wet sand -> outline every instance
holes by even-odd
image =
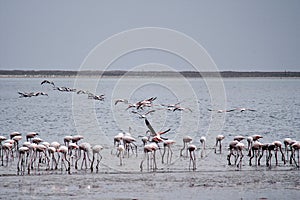
[[[1,176],[0,189],[0,198],[3,199],[299,199],[300,193],[300,175],[299,170],[293,165],[288,164],[284,165],[280,162],[279,166],[274,166],[271,168],[266,167],[264,161],[262,166],[248,166],[248,156],[244,158],[242,169],[239,170],[236,166],[228,166],[226,159],[227,151],[223,151],[222,154],[214,154],[213,150],[207,150],[205,158],[200,158],[200,151],[197,152],[197,168],[195,171],[189,170],[189,158],[178,156],[180,146],[177,145],[173,155],[172,164],[162,164],[160,153],[157,154],[157,160],[158,168],[155,172],[148,170],[145,163],[143,172],[141,172],[139,167],[140,163],[143,158],[143,154],[139,146],[138,158],[133,155],[124,158],[124,166],[119,166],[119,159],[115,155],[111,155],[111,148],[105,148],[102,153],[103,158],[101,162],[99,171],[91,173],[90,169],[75,170],[73,166],[69,175],[65,170],[46,171],[43,165],[40,171],[33,170],[31,174],[17,175],[16,165],[16,161],[9,163],[7,167],[0,167]]]

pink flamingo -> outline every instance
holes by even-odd
[[[166,148],[168,149],[167,154],[167,164],[170,163],[171,163],[173,152],[171,148],[172,145],[176,143],[175,142],[174,140],[165,140],[163,141],[164,151],[162,157],[162,162],[164,165],[164,156],[166,152]],[[170,156],[170,160],[169,158]]]
[[[158,148],[157,144],[155,142],[151,142],[153,143],[147,144],[144,146],[144,157],[140,164],[140,168],[142,172],[143,168],[143,163],[147,156],[147,166],[148,172],[152,165],[152,169],[155,170],[157,169],[157,167],[155,153]]]
[[[192,137],[188,136],[184,136],[183,139],[183,147],[180,151],[180,156],[184,156],[182,155],[182,151],[186,148],[187,148],[188,145],[188,144],[192,142],[193,138],[192,140]],[[188,150],[188,148],[186,152],[186,156],[187,156]]]
[[[222,149],[222,140],[226,137],[223,135],[217,135],[216,140],[215,149],[215,153],[217,153],[217,147],[219,143],[219,151],[221,155]]]
[[[189,144],[187,148],[189,152],[190,158],[189,165],[189,169],[190,171],[191,163],[193,164],[192,169],[193,171],[196,170],[196,159],[195,152],[197,149],[197,147],[195,145],[191,144]]]
[[[98,172],[99,166],[100,160],[101,162],[102,157],[100,153],[103,148],[101,145],[96,145],[92,147],[92,152],[93,156],[90,169],[91,169],[91,172],[93,172],[93,168],[95,157],[96,154],[97,156],[97,161],[96,168],[96,172]]]

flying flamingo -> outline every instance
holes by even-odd
[[[197,149],[197,147],[193,144],[189,144],[187,148],[187,149],[189,152],[190,157],[189,166],[189,170],[191,166],[191,162],[193,164],[192,169],[193,171],[196,170],[196,159],[195,152]]]
[[[216,140],[215,149],[215,153],[217,153],[217,147],[219,143],[219,151],[221,155],[222,149],[222,143],[221,145],[222,140],[226,137],[223,135],[217,135]]]
[[[99,166],[100,160],[101,162],[102,157],[100,153],[100,151],[104,148],[100,145],[96,145],[92,147],[92,152],[93,156],[90,169],[91,169],[91,172],[93,172],[93,168],[95,157],[96,154],[97,156],[97,161],[96,168],[96,172],[98,172]]]
[[[172,129],[168,129],[164,131],[158,132],[155,131],[149,121],[145,118],[145,123],[148,128],[149,129],[151,134],[149,135],[153,138],[150,139],[151,142],[155,142],[157,145],[160,151],[159,143],[164,142],[162,141],[167,140],[167,138],[164,138],[160,136],[170,131]],[[161,154],[161,151],[160,152]]]
[[[143,119],[147,117],[145,116],[151,113],[155,112],[155,110],[151,110],[149,111],[144,114],[142,114],[136,111],[132,111],[132,113],[139,115],[139,118]]]

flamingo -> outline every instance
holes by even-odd
[[[252,166],[251,160],[254,158],[255,155],[255,162],[257,167],[257,164],[259,153],[261,149],[262,145],[262,143],[261,143],[256,140],[257,141],[254,141],[251,148],[252,152],[252,155],[249,160],[249,165]]]
[[[217,135],[216,140],[215,149],[215,153],[217,153],[217,147],[219,143],[219,151],[221,155],[222,149],[222,143],[221,145],[222,140],[226,137],[223,135]]]
[[[187,145],[192,142],[193,138],[192,140],[192,137],[188,136],[184,136],[183,139],[183,147],[180,152],[180,156],[184,156],[182,155],[182,151],[187,147],[185,146],[189,146]],[[188,150],[188,148],[186,152],[187,154]]]
[[[52,162],[51,163],[51,169],[50,166],[50,162],[48,165],[51,170],[55,169],[53,168],[57,169],[57,165],[58,165],[57,161],[55,157],[55,152],[57,151],[55,147],[51,146],[49,147],[48,148],[48,153],[51,158]],[[54,165],[54,167],[52,166]]]
[[[97,161],[96,168],[96,172],[98,172],[99,166],[100,160],[101,162],[102,157],[100,153],[103,148],[101,145],[96,145],[92,147],[92,152],[93,156],[90,169],[91,169],[91,172],[93,172],[93,168],[95,157],[96,154],[97,156]]]
[[[151,134],[149,135],[152,136],[152,139],[150,139],[151,142],[155,142],[157,145],[160,151],[160,148],[158,144],[159,143],[165,141],[163,140],[167,140],[167,138],[163,138],[160,136],[170,131],[172,129],[168,129],[164,131],[158,132],[155,131],[150,123],[147,119],[145,119],[145,123],[148,128],[149,129]]]
[[[123,139],[124,146],[126,151],[125,150],[125,154],[126,152],[128,153],[128,157],[129,157],[130,147],[132,148],[132,144],[134,146],[136,154],[136,158],[137,156],[137,146],[134,142],[136,141],[136,139],[129,135],[127,135],[125,134],[122,139]]]
[[[21,133],[17,132],[14,132],[10,133],[10,139],[11,139],[16,136],[21,136]]]
[[[292,144],[292,152],[291,159],[295,161],[294,162],[297,168],[299,168],[300,164],[300,154],[299,156],[300,152],[300,141],[297,141],[299,142],[294,142],[296,143]],[[297,157],[298,161],[298,165],[295,158],[297,156],[295,155],[297,151],[298,153]]]
[[[240,170],[241,169],[242,163],[242,158],[244,157],[243,152],[244,147],[245,149],[245,145],[243,143],[239,142],[238,142],[235,147],[237,151],[237,156],[236,160],[237,160],[239,156],[240,158],[240,159],[238,163],[237,162],[237,166]]]
[[[29,148],[25,146],[23,146],[18,149],[19,153],[19,158],[17,166],[18,174],[21,170],[21,172],[23,175],[25,171],[25,167],[27,162],[25,160],[28,156]],[[26,154],[28,155],[25,155]]]
[[[170,163],[171,163],[173,152],[171,148],[172,145],[176,143],[174,140],[165,140],[163,141],[164,151],[162,157],[162,162],[164,165],[164,156],[166,152],[166,148],[168,148],[167,155],[167,164]],[[170,160],[169,157],[169,153],[170,155]]]
[[[216,110],[212,109],[208,109],[208,111],[214,112],[213,111],[218,113],[222,113],[235,111],[235,109],[227,110],[220,110],[222,109]]]
[[[141,114],[136,111],[132,111],[132,113],[139,115],[139,118],[143,119],[147,117],[145,116],[151,113],[155,112],[155,110],[151,110],[145,113],[146,114]]]
[[[249,156],[251,157],[251,150],[253,143],[253,142],[257,141],[262,138],[263,138],[263,136],[257,134],[247,137],[248,147],[248,152],[249,150],[248,155]]]
[[[72,141],[73,137],[73,136],[68,135],[63,138],[64,141],[64,145],[68,147],[70,142]]]
[[[278,148],[281,154],[281,158],[285,165],[286,163],[286,162],[284,154],[282,150],[282,143],[279,141],[274,141],[273,143],[275,146],[275,153],[276,167],[278,164],[278,155],[277,157],[278,150]]]
[[[206,146],[206,137],[205,136],[201,136],[200,138],[200,142],[202,146],[201,151],[201,158],[205,157],[204,156],[204,154]]]
[[[268,167],[268,158],[269,154],[268,156],[268,151],[270,143],[264,143],[263,145],[262,143],[261,149],[261,153],[258,159],[258,166],[260,166],[260,161],[264,154],[265,151],[266,153],[266,164]]]
[[[189,144],[187,148],[187,149],[189,152],[190,158],[189,165],[189,169],[190,171],[191,163],[193,164],[192,170],[194,170],[192,171],[196,170],[196,159],[195,152],[197,149],[197,147],[193,144]]]
[[[71,140],[73,143],[78,144],[78,141],[82,140],[84,137],[81,135],[74,135]]]
[[[180,111],[185,111],[186,110],[192,112],[192,109],[184,107],[183,107],[176,105],[173,110],[173,112],[177,110]]]
[[[149,143],[151,144],[146,144],[144,147],[144,157],[140,164],[140,168],[142,172],[143,168],[143,163],[147,156],[147,166],[148,172],[152,165],[152,167],[153,171],[157,169],[157,167],[155,153],[158,148],[158,145],[154,142]]]
[[[7,140],[2,146],[2,148],[4,152],[6,155],[6,165],[8,165],[9,157],[10,153],[13,158],[13,154],[12,150],[14,142],[13,140],[11,141],[12,140]]]
[[[62,147],[61,145],[57,151],[58,152],[62,154],[61,161],[61,170],[63,170],[63,165],[64,165],[66,170],[68,173],[68,174],[72,173],[70,171],[70,161],[67,159],[68,147],[62,145]],[[66,165],[64,161],[66,161],[68,165],[68,168]]]
[[[287,160],[289,156],[288,157],[288,152],[291,151],[291,143],[294,141],[290,138],[285,138],[284,141],[284,143],[286,155]]]
[[[117,104],[123,102],[121,103],[125,103],[128,104],[128,100],[126,99],[116,99],[114,104],[117,105]]]
[[[40,134],[36,133],[37,132],[30,132],[26,134],[26,141],[31,141],[31,139]]]
[[[45,80],[44,79],[41,83],[41,85],[46,84],[51,84],[54,88],[55,86],[55,85],[53,81]]]
[[[0,136],[0,150],[1,162],[2,162],[1,166],[3,166],[3,151],[2,142],[6,140],[6,137],[4,136]]]
[[[237,155],[235,155],[234,151],[236,151],[236,145],[240,142],[236,140],[234,140],[230,142],[229,145],[229,154],[227,155],[228,165],[231,165],[231,156],[234,156],[235,160],[235,165],[236,163],[237,158],[236,160]]]
[[[122,160],[124,157],[124,153],[125,149],[124,145],[120,144],[117,146],[117,157],[119,157],[120,161],[120,166],[124,165],[123,164]]]
[[[83,169],[83,165],[85,162],[85,167],[87,170],[87,158],[90,162],[89,154],[91,147],[91,145],[89,143],[85,142],[84,142],[80,144],[79,147],[79,155],[75,163],[75,169],[77,169],[77,163],[79,160],[81,156],[81,151],[83,151],[83,157],[81,167],[81,169]]]

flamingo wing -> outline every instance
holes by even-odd
[[[157,135],[155,131],[148,120],[146,118],[145,121],[146,125],[150,131],[152,135],[153,136]]]

